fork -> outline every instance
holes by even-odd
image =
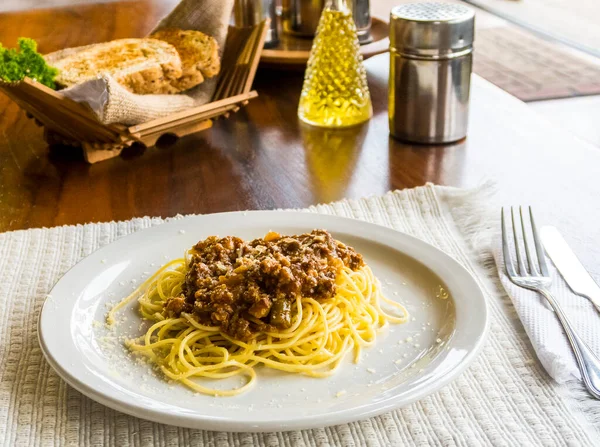
[[[600,400],[600,360],[574,330],[569,320],[561,307],[549,290],[552,283],[552,279],[549,273],[544,253],[536,227],[531,207],[528,207],[531,232],[536,253],[535,259],[529,243],[526,228],[526,220],[523,215],[523,208],[519,207],[519,215],[520,225],[517,225],[516,209],[512,206],[510,212],[512,224],[512,236],[514,240],[514,251],[516,255],[517,269],[515,269],[509,243],[510,234],[506,225],[504,208],[501,209],[502,241],[503,254],[506,272],[510,280],[517,286],[535,291],[544,297],[553,309],[570,343],[585,385],[591,395]],[[524,251],[527,262],[526,266],[521,248],[523,244]],[[519,241],[519,235],[522,235],[522,244]]]

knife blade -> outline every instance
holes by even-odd
[[[540,231],[543,244],[546,252],[570,288],[576,294],[588,298],[600,313],[600,288],[586,270],[560,233],[555,227],[545,226]]]

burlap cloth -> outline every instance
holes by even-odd
[[[206,80],[201,84],[183,94],[171,95],[139,95],[131,93],[120,86],[110,75],[102,74],[97,78],[61,91],[66,96],[78,102],[85,102],[89,105],[103,124],[119,123],[129,125],[138,124],[210,102],[216,87],[217,77]],[[200,31],[215,38],[219,45],[220,57],[222,55],[234,0],[182,0],[170,14],[161,20],[152,32],[165,28],[175,28]]]

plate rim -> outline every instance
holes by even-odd
[[[472,274],[455,259],[433,245],[407,233],[385,226],[359,219],[335,215],[291,210],[257,210],[255,211],[239,211],[186,216],[129,234],[97,249],[74,264],[56,281],[41,307],[37,324],[37,338],[44,357],[56,373],[71,386],[81,393],[105,406],[132,416],[160,423],[189,428],[235,432],[263,432],[311,429],[353,422],[373,417],[392,410],[405,407],[434,393],[454,380],[467,369],[480,353],[489,334],[490,318],[489,304],[481,288]],[[238,421],[204,415],[190,414],[170,416],[165,420],[166,412],[125,402],[113,396],[108,396],[87,385],[72,374],[51,356],[44,337],[42,322],[49,298],[68,274],[80,264],[119,241],[128,238],[137,237],[149,230],[174,226],[186,219],[201,219],[207,217],[244,217],[250,214],[303,215],[311,215],[321,218],[350,222],[356,225],[371,226],[397,235],[419,245],[425,246],[427,250],[433,250],[460,271],[479,298],[482,305],[483,315],[480,315],[483,324],[471,349],[465,356],[461,363],[451,369],[433,385],[424,388],[407,399],[397,395],[383,401],[384,405],[370,403],[357,412],[357,407],[346,408],[329,416],[324,421],[322,416],[306,416],[273,423],[261,421]],[[436,270],[393,245],[387,245],[423,265],[444,280]]]

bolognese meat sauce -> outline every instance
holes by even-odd
[[[341,267],[345,265],[355,271],[364,265],[362,256],[353,249],[334,239],[326,230],[315,230],[310,233],[294,236],[284,236],[271,232],[264,237],[248,242],[229,236],[222,238],[212,236],[196,244],[192,249],[182,295],[168,300],[165,308],[169,317],[179,317],[182,312],[193,314],[203,324],[220,326],[221,330],[238,340],[249,340],[256,331],[285,329],[291,326],[293,304],[298,296],[322,299],[333,297],[336,293],[336,278]]]

